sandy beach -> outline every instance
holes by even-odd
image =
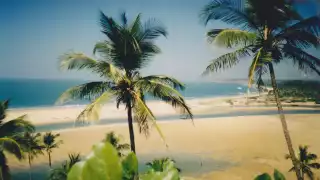
[[[195,119],[194,126],[190,120],[175,120],[158,122],[161,128],[166,137],[166,141],[169,146],[168,150],[164,145],[156,131],[152,129],[149,137],[147,138],[143,135],[138,133],[138,129],[135,130],[136,136],[136,144],[138,156],[155,156],[161,154],[183,154],[196,156],[199,160],[193,167],[201,169],[200,161],[207,159],[211,159],[215,162],[214,166],[207,165],[205,172],[194,175],[196,179],[217,179],[222,180],[239,179],[253,179],[254,176],[263,172],[272,172],[275,167],[284,173],[289,179],[293,179],[295,174],[286,172],[290,167],[290,161],[283,159],[287,151],[282,131],[281,125],[277,115],[269,115],[265,116],[247,116],[209,118]],[[127,124],[123,124],[83,127],[82,128],[58,130],[64,143],[59,149],[54,150],[52,157],[54,162],[60,162],[67,159],[68,153],[78,152],[84,155],[88,154],[93,144],[100,142],[104,137],[107,132],[113,131],[122,136],[127,143],[129,139]],[[319,142],[320,130],[320,114],[291,114],[287,116],[289,129],[293,140],[294,145],[297,149],[299,145],[310,145],[310,151],[320,155],[320,146]],[[75,107],[67,108],[55,107],[57,108],[23,109],[13,110],[9,111],[9,118],[23,113],[28,115],[29,119],[36,125],[41,125],[69,121],[73,121],[77,114],[81,111],[81,107]],[[276,110],[276,107],[265,107],[249,106],[239,103],[233,106],[227,103],[225,98],[213,98],[189,100],[188,103],[192,108],[194,114],[211,113],[228,113],[236,111],[257,111]],[[171,107],[163,103],[155,102],[149,102],[149,106],[154,111],[157,116],[170,115],[176,113]],[[110,119],[120,117],[125,117],[125,113],[124,109],[117,110],[111,103],[103,108],[101,118],[106,118]],[[19,162],[13,158],[9,158],[9,162],[12,169],[23,169],[28,168],[27,162]],[[43,155],[34,160],[34,166],[47,165],[47,156]],[[288,107],[284,109],[320,109],[312,106],[310,107]],[[227,97],[243,103],[246,97]],[[206,166],[205,162],[201,162],[202,166]],[[180,159],[176,159],[177,163],[179,164]]]

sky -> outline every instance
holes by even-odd
[[[58,57],[68,51],[82,52],[93,57],[92,50],[95,43],[106,38],[100,31],[98,21],[100,9],[107,15],[117,18],[122,11],[126,11],[128,16],[131,21],[138,13],[142,13],[143,19],[156,18],[166,26],[169,33],[168,38],[161,38],[155,42],[163,49],[161,54],[155,57],[148,67],[142,70],[143,75],[156,74],[164,74],[172,76],[184,81],[193,81],[237,78],[246,78],[250,60],[245,60],[236,67],[222,73],[216,73],[209,77],[201,77],[201,74],[211,60],[228,51],[208,44],[205,37],[205,32],[211,28],[225,28],[229,26],[218,21],[211,23],[206,27],[199,21],[199,13],[201,9],[210,0],[0,0],[0,78],[30,78],[53,79],[93,79],[98,78],[88,72],[61,72],[58,67]],[[276,68],[277,77],[282,79],[289,78],[293,79],[300,78],[315,78],[311,75],[305,76],[297,71],[290,63],[283,63]],[[299,8],[304,15],[309,16],[316,12],[316,7],[305,4]]]

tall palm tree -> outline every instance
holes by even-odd
[[[57,138],[61,135],[58,133],[59,134],[54,134],[50,132],[46,132],[43,137],[43,142],[44,148],[48,155],[49,161],[49,165],[51,168],[51,154],[53,150],[54,149],[59,147],[63,142],[64,141],[60,140],[56,141],[56,137]]]
[[[44,147],[41,142],[41,135],[40,133],[36,133],[26,132],[23,137],[20,137],[19,142],[23,142],[23,144],[21,146],[22,150],[27,153],[28,161],[30,170],[29,172],[29,176],[30,180],[32,179],[32,171],[31,173],[32,167],[32,163],[33,159],[37,157],[39,154],[43,155],[43,151]]]
[[[129,150],[130,149],[130,145],[126,143],[122,144],[120,142],[120,137],[118,136],[112,131],[112,132],[106,134],[106,136],[104,140],[103,138],[103,142],[108,142],[115,147],[115,148],[118,152],[118,155],[121,157],[125,156],[124,155],[123,151]]]
[[[73,153],[68,155],[69,156],[69,160],[64,162],[61,166],[62,167],[58,167],[51,170],[49,176],[48,180],[67,180],[67,177],[68,173],[74,164],[81,161],[81,157],[80,154],[77,154]]]
[[[310,153],[308,151],[308,146],[299,146],[299,154],[297,159],[298,159],[300,166],[300,170],[303,177],[306,173],[307,177],[311,180],[314,180],[314,174],[312,171],[312,169],[320,169],[320,163],[315,162],[316,159],[318,158],[316,154]],[[291,159],[291,157],[290,155],[286,155],[286,159]],[[288,171],[294,171],[294,167],[293,167]]]
[[[320,75],[320,60],[316,57],[306,52],[305,49],[319,46],[320,21],[319,17],[315,16],[304,19],[292,8],[292,4],[285,0],[270,0],[266,1],[246,0],[214,0],[208,4],[204,8],[201,15],[206,24],[211,20],[219,20],[228,24],[239,27],[239,29],[216,29],[210,30],[207,34],[209,42],[215,42],[217,45],[228,48],[237,49],[234,51],[226,54],[214,59],[206,69],[204,74],[206,74],[235,66],[239,61],[245,57],[252,57],[252,61],[249,70],[249,88],[255,75],[258,81],[264,73],[269,72],[276,102],[284,134],[287,144],[289,152],[292,158],[298,180],[303,179],[299,170],[299,163],[295,157],[291,139],[289,133],[282,106],[279,97],[276,79],[273,65],[286,60],[291,60],[300,70],[307,71],[313,71]]]
[[[4,152],[7,152],[14,155],[17,159],[22,160],[23,158],[23,153],[21,149],[21,144],[18,140],[17,142],[17,137],[21,135],[21,133],[29,131],[34,131],[34,126],[29,122],[25,120],[25,116],[21,116],[15,119],[4,122],[4,120],[6,117],[6,109],[7,111],[9,105],[9,101],[5,101],[1,101],[0,104],[0,169],[0,180],[6,180],[10,179],[11,175],[10,174],[10,169],[7,163],[7,159]]]
[[[168,35],[164,27],[154,19],[149,20],[142,24],[140,13],[131,24],[128,24],[127,18],[125,13],[121,14],[121,22],[117,23],[113,18],[107,16],[101,12],[100,17],[100,21],[102,32],[107,36],[107,40],[97,43],[94,48],[94,53],[99,53],[99,61],[79,53],[67,53],[61,57],[61,69],[78,70],[87,69],[99,75],[104,80],[83,84],[69,89],[61,95],[57,103],[65,103],[66,101],[78,99],[85,99],[93,101],[80,114],[77,119],[81,121],[88,120],[98,120],[99,116],[98,111],[102,105],[114,97],[116,100],[116,105],[119,109],[120,104],[124,105],[127,111],[131,150],[135,153],[135,144],[133,124],[133,120],[136,122],[141,132],[148,135],[150,122],[154,125],[162,138],[164,137],[155,120],[156,119],[152,112],[147,105],[144,98],[146,94],[163,101],[180,110],[181,114],[188,118],[192,118],[193,116],[189,107],[188,107],[179,91],[184,89],[184,85],[177,80],[163,75],[159,76],[154,75],[142,77],[138,71],[147,65],[151,58],[160,52],[160,48],[154,44],[154,40],[161,36]]]

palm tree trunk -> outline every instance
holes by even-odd
[[[131,151],[135,153],[136,153],[135,146],[135,142],[134,131],[133,126],[132,111],[131,103],[130,102],[127,104],[127,108],[128,122],[129,131],[130,139]]]
[[[277,107],[281,122],[283,131],[287,145],[292,162],[293,163],[295,172],[298,180],[303,180],[303,178],[300,171],[299,164],[298,160],[296,158],[292,143],[287,124],[283,110],[281,102],[280,102],[278,89],[276,81],[275,74],[272,63],[269,63],[269,68],[271,80],[272,85]]]
[[[51,156],[50,152],[48,152],[49,162],[49,166],[51,169]]]
[[[32,171],[31,166],[31,157],[29,154],[28,156],[29,170],[29,179],[32,180],[32,176],[31,169]]]

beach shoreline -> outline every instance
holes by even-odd
[[[266,111],[275,110],[274,104],[266,104],[261,100],[257,99],[260,97],[256,92],[249,95],[251,96],[241,95],[226,96],[218,97],[198,98],[186,100],[187,104],[191,107],[193,114],[222,114],[234,112]],[[85,105],[78,106],[58,106],[34,108],[26,108],[12,109],[8,110],[6,121],[26,114],[29,121],[35,125],[43,125],[65,123],[69,122],[74,122],[77,117],[85,107]],[[120,106],[117,110],[115,103],[107,103],[101,109],[100,118],[105,120],[110,119],[126,119],[126,112],[124,106]],[[155,116],[160,118],[166,116],[176,116],[180,114],[169,105],[159,101],[154,100],[146,102],[147,104],[153,112]],[[320,109],[320,105],[316,105],[313,103],[308,102],[306,103],[300,103],[296,104],[292,103],[283,103],[286,110],[307,109]],[[251,102],[247,105],[248,97]],[[249,98],[255,99],[253,101]]]

